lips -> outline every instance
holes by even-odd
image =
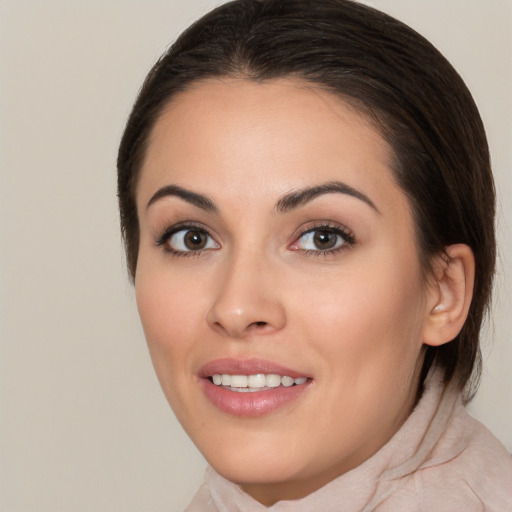
[[[257,359],[240,360],[236,359],[220,359],[211,362],[202,367],[199,373],[203,390],[208,400],[216,407],[225,413],[238,416],[251,417],[256,417],[267,414],[290,405],[300,398],[310,386],[312,379],[308,376],[300,372],[269,361]]]
[[[199,374],[201,378],[206,378],[211,377],[215,374],[245,375],[262,374],[276,374],[293,378],[308,377],[308,376],[298,371],[267,360],[257,359],[239,359],[226,358],[214,360],[208,363],[200,369]]]

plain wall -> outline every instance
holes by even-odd
[[[182,511],[202,479],[205,463],[183,432],[168,407],[153,372],[137,316],[133,292],[126,275],[118,227],[115,181],[116,152],[124,123],[139,86],[153,62],[183,28],[218,2],[203,0],[79,0],[0,0],[0,483],[0,510],[6,512],[91,512]],[[512,2],[508,0],[374,0],[371,4],[407,22],[430,39],[452,61],[472,90],[487,127],[499,196],[498,230],[501,252],[496,286],[499,292],[483,349],[486,361],[481,391],[470,408],[512,451],[512,313],[512,201]]]

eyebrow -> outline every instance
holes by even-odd
[[[205,195],[188,190],[176,185],[169,185],[161,188],[153,195],[147,204],[146,208],[149,208],[153,204],[159,200],[166,197],[177,197],[202,209],[206,211],[217,213],[218,210],[213,201]]]
[[[281,198],[276,205],[275,209],[281,213],[285,213],[300,207],[318,197],[327,194],[338,193],[345,194],[360,200],[368,205],[378,213],[380,213],[380,211],[367,195],[345,183],[337,181],[332,181],[316,186],[309,187],[288,193]]]
[[[311,201],[320,196],[328,194],[337,193],[345,194],[356,198],[364,202],[377,212],[381,213],[368,196],[356,189],[342,182],[336,181],[332,181],[320,185],[309,187],[303,189],[290,192],[281,197],[274,208],[280,213],[285,213],[295,209]],[[214,202],[208,196],[185,189],[177,185],[168,185],[159,189],[151,198],[147,204],[146,209],[159,200],[166,197],[177,197],[206,211],[218,213],[218,209]]]

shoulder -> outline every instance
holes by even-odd
[[[465,510],[466,511],[512,512],[512,456],[487,428],[469,415],[461,404],[459,404],[446,431],[440,439],[432,453],[415,475],[415,485],[419,493],[423,493],[426,501],[433,499],[437,505],[437,512]],[[432,489],[436,489],[434,498],[430,498]]]

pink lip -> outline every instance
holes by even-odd
[[[285,375],[293,378],[306,377],[307,375],[269,361],[256,359],[238,360],[228,358],[213,361],[202,367],[199,373],[203,390],[208,400],[221,411],[232,415],[246,417],[256,417],[273,412],[294,402],[310,387],[312,380],[308,379],[304,384],[287,387],[279,387],[264,391],[246,392],[236,392],[213,384],[209,378],[214,374],[220,374],[224,373],[240,375],[251,375],[260,373]]]
[[[224,358],[212,361],[203,366],[199,372],[199,376],[203,378],[208,378],[215,374],[221,374],[223,373],[237,375],[252,375],[260,373],[269,374],[277,374],[294,378],[305,377],[309,376],[307,375],[268,360],[258,359],[242,359]]]

